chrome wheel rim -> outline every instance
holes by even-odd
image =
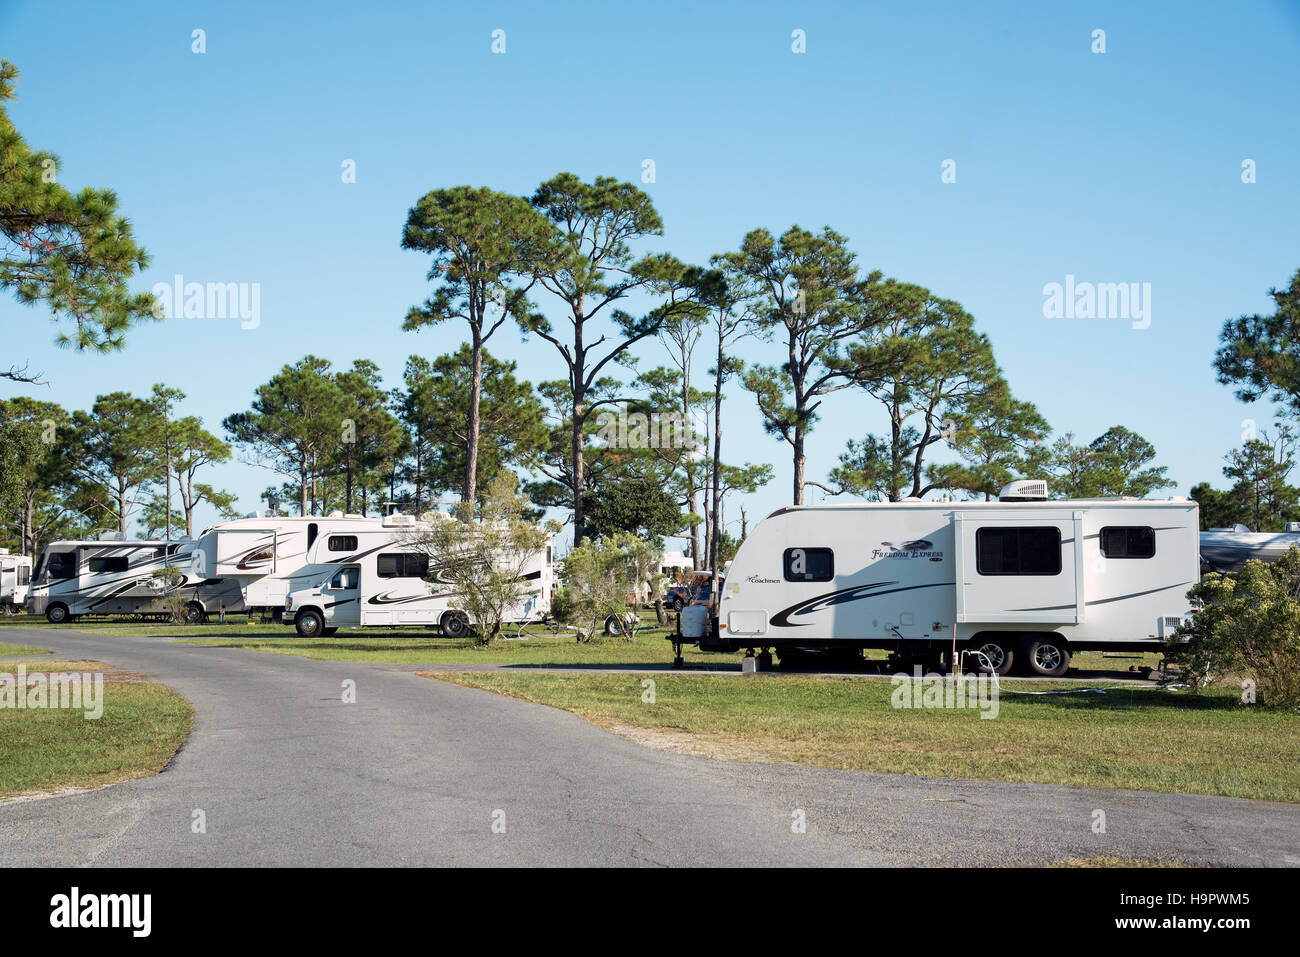
[[[1062,652],[1055,645],[1040,645],[1034,650],[1035,663],[1041,670],[1050,672],[1058,669],[1062,661]]]

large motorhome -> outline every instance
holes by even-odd
[[[426,580],[430,569],[430,556],[415,541],[420,525],[411,516],[398,515],[386,517],[384,529],[372,531],[325,526],[307,555],[312,568],[332,567],[331,571],[311,586],[291,592],[285,603],[286,614],[292,614],[297,632],[304,637],[328,636],[344,626],[437,626],[445,637],[464,637],[472,623],[468,615],[457,607],[457,596],[451,587]],[[553,579],[553,545],[550,538],[515,570],[527,584],[525,597],[506,610],[505,621],[520,624],[544,620],[550,614]],[[451,521],[448,517],[435,513],[429,520]]]
[[[1218,528],[1206,530],[1199,535],[1200,551],[1203,570],[1226,573],[1239,572],[1247,560],[1254,559],[1272,563],[1284,556],[1291,548],[1300,546],[1300,523],[1288,522],[1284,533],[1252,532],[1246,525],[1237,525],[1232,528]]]
[[[11,555],[7,549],[0,549],[0,612],[7,615],[20,613],[24,607],[30,583],[32,564],[31,557],[24,555]]]
[[[270,614],[278,619],[283,612],[286,596],[293,590],[317,583],[330,575],[342,554],[329,550],[313,549],[325,528],[331,529],[331,534],[393,533],[385,530],[395,527],[389,519],[373,518],[335,512],[328,516],[250,516],[217,524],[200,535],[192,552],[191,574],[202,577],[210,576],[237,581],[245,607],[250,611]]]
[[[874,503],[785,507],[770,514],[741,545],[729,571],[715,615],[690,616],[695,625],[679,639],[709,651],[888,648],[901,659],[937,659],[954,648],[979,651],[987,665],[1001,675],[1022,664],[1032,673],[1057,677],[1067,672],[1071,654],[1081,650],[1157,650],[1191,612],[1187,592],[1198,580],[1198,505],[1188,500],[1049,500],[1046,482],[1024,480],[1005,487],[998,501]]]
[[[194,541],[126,540],[113,532],[98,540],[61,540],[50,543],[42,553],[34,570],[26,607],[30,614],[44,614],[51,623],[64,623],[79,615],[162,614],[169,609],[162,603],[169,590],[164,580],[153,573],[168,566],[180,569],[182,578],[176,590],[187,600],[186,618],[201,622],[209,612],[238,612],[244,609],[238,585],[234,580],[192,574],[190,567]]]

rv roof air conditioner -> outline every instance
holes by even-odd
[[[1047,501],[1048,495],[1047,483],[1043,480],[1018,480],[1007,484],[1001,491],[999,495],[999,501],[1032,502],[1040,502]]]
[[[382,518],[382,526],[387,528],[398,527],[411,527],[415,525],[415,520],[413,516],[396,512]]]

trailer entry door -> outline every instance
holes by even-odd
[[[1084,603],[1082,581],[1082,513],[1023,510],[1013,516],[1006,513],[956,513],[954,535],[957,551],[956,574],[956,620],[960,623],[1011,623],[1076,624],[1083,621]]]

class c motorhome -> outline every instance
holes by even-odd
[[[437,626],[445,637],[464,637],[473,622],[460,607],[453,587],[438,582],[436,561],[413,540],[421,525],[409,515],[387,516],[384,528],[373,532],[325,527],[307,556],[312,568],[330,567],[328,574],[309,586],[291,592],[285,601],[286,614],[292,614],[297,632],[304,637],[329,636],[344,626]],[[549,535],[544,545],[527,556],[513,571],[525,582],[524,597],[506,610],[505,621],[518,624],[542,621],[550,614],[553,579],[553,543]],[[431,513],[429,521],[453,521],[441,513]]]
[[[196,541],[191,557],[191,571],[195,576],[228,579],[236,582],[246,609],[279,618],[283,611],[286,597],[291,591],[319,581],[333,572],[339,553],[314,548],[324,529],[332,529],[331,534],[385,533],[387,519],[348,515],[336,512],[328,516],[249,516],[220,523],[204,531]]]
[[[0,549],[0,611],[4,614],[17,614],[23,610],[29,588],[32,568],[32,560],[28,555],[11,555],[7,549]]]
[[[884,648],[903,658],[937,658],[954,647],[976,651],[1000,675],[1020,666],[1034,674],[1058,676],[1067,672],[1071,653],[1083,650],[1157,650],[1191,612],[1187,592],[1199,580],[1198,506],[1183,499],[1153,501],[1132,499],[1050,500],[1044,481],[1020,481],[1005,487],[998,501],[939,502],[915,501],[785,507],[770,514],[741,545],[731,565],[714,615],[692,617],[694,633],[674,640],[698,644],[702,650],[775,649],[779,651]]]
[[[243,606],[238,586],[233,580],[194,574],[191,570],[192,541],[126,540],[116,533],[107,533],[98,540],[59,540],[46,546],[35,567],[27,599],[27,610],[32,614],[44,614],[51,623],[64,623],[79,615],[145,615],[166,613],[162,599],[168,595],[168,585],[153,573],[168,566],[181,570],[182,578],[177,590],[187,601],[187,619],[200,622],[210,612],[239,612]]]

